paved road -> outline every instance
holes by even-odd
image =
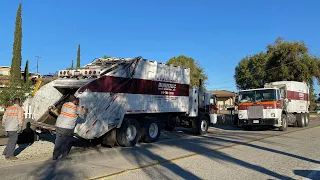
[[[178,132],[156,143],[150,144],[141,144],[133,148],[120,148],[118,147],[110,149],[101,147],[94,147],[90,149],[74,148],[72,155],[73,161],[62,161],[54,162],[47,159],[43,159],[27,162],[19,162],[0,167],[0,175],[1,179],[107,179],[128,179],[132,180],[151,179],[266,179],[300,179],[308,177],[311,179],[320,179],[320,153],[319,149],[320,145],[320,121],[314,119],[308,128],[291,128],[285,133],[274,130],[252,131],[248,132],[241,129],[230,128],[227,126],[220,126],[211,129],[208,135],[200,137]]]

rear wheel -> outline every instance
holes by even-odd
[[[308,126],[310,118],[310,117],[309,113],[306,113],[304,114],[305,118],[305,126]]]
[[[175,118],[177,118],[173,116],[169,116],[167,120],[165,129],[168,131],[173,131],[175,128]]]
[[[124,120],[120,128],[118,129],[117,130],[116,138],[119,145],[122,146],[126,147],[135,146],[138,141],[140,137],[140,127],[138,121],[134,119],[124,119]]]
[[[148,143],[156,142],[159,138],[161,131],[161,130],[157,121],[155,120],[145,120],[145,123],[144,121],[141,129],[141,133],[142,137],[141,138],[143,142]]]
[[[284,114],[281,115],[281,119],[282,123],[281,121],[281,127],[279,127],[279,130],[282,131],[286,131],[288,126],[288,120],[286,115]]]
[[[305,117],[303,113],[298,113],[300,114],[296,114],[297,119],[297,123],[298,127],[304,127],[305,125]]]

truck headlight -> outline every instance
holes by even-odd
[[[271,113],[271,117],[275,117],[275,113]]]
[[[241,118],[244,116],[241,114],[239,114],[238,117]]]

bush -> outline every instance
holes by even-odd
[[[19,98],[21,99],[21,102],[24,102],[31,93],[32,90],[30,81],[26,83],[20,83],[10,84],[6,87],[0,89],[1,93],[0,94],[0,104],[4,106],[5,107],[12,105],[13,100],[18,97]]]

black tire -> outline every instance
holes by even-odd
[[[252,126],[244,125],[243,126],[244,130],[247,131],[251,131],[253,127]]]
[[[281,117],[282,123],[281,121],[281,126],[279,128],[280,131],[286,131],[288,126],[288,119],[286,115],[284,114],[282,114]]]
[[[155,120],[147,119],[142,123],[141,132],[141,137],[142,141],[146,143],[150,143],[158,141],[159,138],[161,133],[161,129],[158,122]]]
[[[175,117],[169,116],[167,120],[165,129],[168,131],[173,131],[174,130],[176,126],[175,125]]]
[[[202,116],[201,120],[197,119],[196,120],[196,134],[201,135],[203,135],[207,133],[208,129],[210,124],[209,123],[208,117],[206,116]]]
[[[133,119],[124,119],[122,124],[120,128],[118,129],[117,130],[116,136],[117,142],[120,146],[127,147],[135,146],[138,141],[140,138],[140,126],[137,120]],[[131,135],[131,136],[127,136],[129,135]],[[128,131],[128,135],[127,134]]]
[[[300,114],[296,114],[296,117],[297,121],[296,119],[298,127],[304,127],[305,125],[305,117],[303,113],[298,113]]]
[[[305,126],[306,128],[309,124],[310,118],[310,114],[308,113],[306,113],[304,114],[305,118]]]

